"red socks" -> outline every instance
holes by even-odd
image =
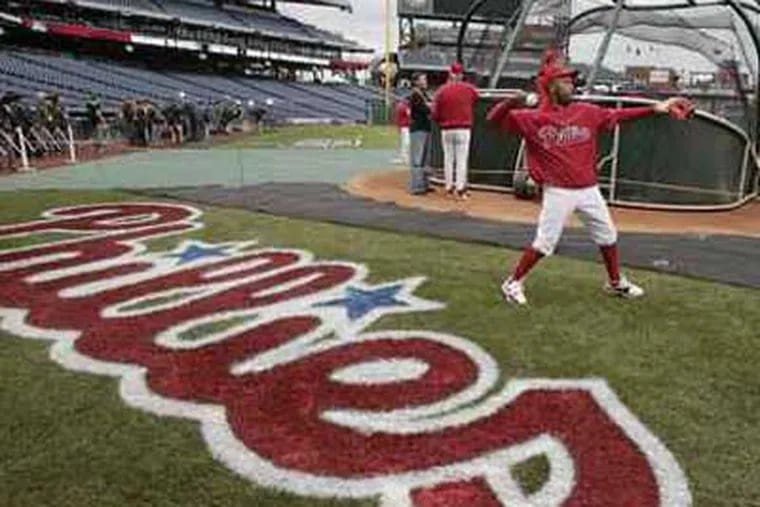
[[[600,249],[605,265],[608,274],[609,280],[612,285],[616,285],[620,280],[620,267],[618,249],[616,244],[608,246],[601,246]]]
[[[614,285],[620,281],[620,273],[619,252],[616,244],[606,246],[601,246],[600,249],[607,272],[610,283]],[[512,279],[516,281],[522,281],[536,264],[545,256],[545,255],[531,247],[526,248],[515,269],[512,275]]]
[[[522,281],[534,266],[538,263],[540,259],[545,255],[529,246],[525,250],[521,258],[518,263],[512,276],[512,279],[516,281]]]

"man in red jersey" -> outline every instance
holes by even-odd
[[[409,106],[406,100],[399,100],[396,109],[396,120],[399,131],[400,141],[400,146],[399,159],[404,165],[409,165],[410,161],[410,136],[411,114]]]
[[[447,192],[456,194],[460,199],[467,199],[467,178],[471,131],[473,123],[474,107],[479,97],[479,93],[475,87],[463,81],[464,71],[462,64],[456,63],[451,66],[449,77],[449,82],[440,89],[434,97],[432,111],[432,119],[437,122],[441,129],[442,144],[444,155],[444,165],[445,187]]]
[[[511,275],[502,284],[501,291],[507,302],[522,305],[527,303],[523,289],[523,283],[528,273],[541,258],[552,254],[560,238],[566,221],[571,213],[575,212],[590,231],[592,240],[599,246],[609,278],[604,290],[614,295],[627,298],[636,298],[644,295],[644,291],[621,275],[617,243],[617,232],[597,183],[598,133],[613,129],[618,123],[657,114],[669,114],[676,119],[685,119],[693,113],[693,106],[684,98],[673,98],[645,107],[618,109],[604,108],[593,104],[573,101],[574,80],[578,72],[550,59],[542,68],[538,78],[539,99],[522,93],[509,97],[489,111],[488,120],[523,137],[525,141],[528,170],[533,180],[543,188],[542,208],[539,216],[536,236],[531,246],[526,249]],[[526,103],[540,104],[537,109],[526,109]]]

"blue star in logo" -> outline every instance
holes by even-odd
[[[352,287],[347,287],[345,297],[317,304],[316,307],[335,307],[342,306],[346,308],[348,316],[351,321],[355,321],[370,313],[377,308],[390,307],[403,307],[410,306],[406,302],[397,300],[396,297],[404,288],[404,284],[396,284],[398,285],[387,286],[374,289],[363,289]]]
[[[212,257],[227,257],[226,251],[229,247],[217,246],[215,247],[197,243],[192,243],[185,246],[184,250],[180,252],[168,255],[168,257],[174,257],[180,260],[177,264],[184,264]]]

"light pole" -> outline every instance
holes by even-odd
[[[384,0],[385,14],[385,66],[384,70],[385,78],[385,118],[386,122],[390,122],[391,92],[391,68],[390,64],[391,56],[391,0]]]

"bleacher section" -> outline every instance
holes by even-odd
[[[194,24],[245,32],[257,31],[263,34],[316,43],[331,44],[346,48],[359,48],[356,44],[337,35],[300,22],[276,12],[263,9],[245,9],[233,6],[216,7],[212,1],[200,0],[76,0],[74,3],[83,7],[133,13],[166,20],[176,18],[185,23]]]
[[[457,44],[459,36],[459,27],[444,26],[422,23],[416,23],[415,32],[406,46],[399,50],[400,67],[408,73],[415,71],[441,72],[446,70],[451,63],[457,59]],[[537,73],[544,50],[553,45],[557,30],[553,24],[536,24],[524,26],[520,31],[510,54],[509,64],[503,71],[503,75],[519,79],[529,79]],[[505,34],[502,25],[491,25],[486,28],[469,27],[465,34],[462,58],[469,72],[474,72],[482,76],[490,76],[501,54],[501,44]]]
[[[137,12],[141,11],[152,12],[161,12],[161,8],[156,4],[150,0],[85,0],[79,3],[85,6],[92,4],[98,4],[122,11],[126,11]]]
[[[402,68],[429,72],[444,71],[457,59],[457,51],[455,47],[449,46],[430,46],[414,50],[405,50],[399,54]],[[463,55],[464,62],[469,72],[476,72],[482,75],[489,75],[495,62],[494,57],[494,51],[490,49],[477,50],[473,48],[464,48]],[[529,79],[536,74],[538,67],[538,59],[517,54],[511,58],[508,70],[510,75],[518,78]]]
[[[239,100],[245,104],[251,99],[260,105],[270,99],[275,100],[270,112],[274,118],[281,121],[314,120],[326,120],[342,122],[365,122],[367,118],[367,100],[381,97],[379,90],[353,85],[322,85],[307,83],[286,82],[257,78],[204,74],[176,71],[159,71],[123,65],[109,61],[90,59],[77,59],[56,55],[34,53],[18,50],[0,51],[0,93],[12,91],[22,94],[32,101],[36,99],[36,92],[59,92],[69,110],[83,107],[88,93],[97,94],[106,109],[117,110],[123,100],[149,99],[158,103],[176,101],[182,91],[189,101],[205,103],[226,99]]]

